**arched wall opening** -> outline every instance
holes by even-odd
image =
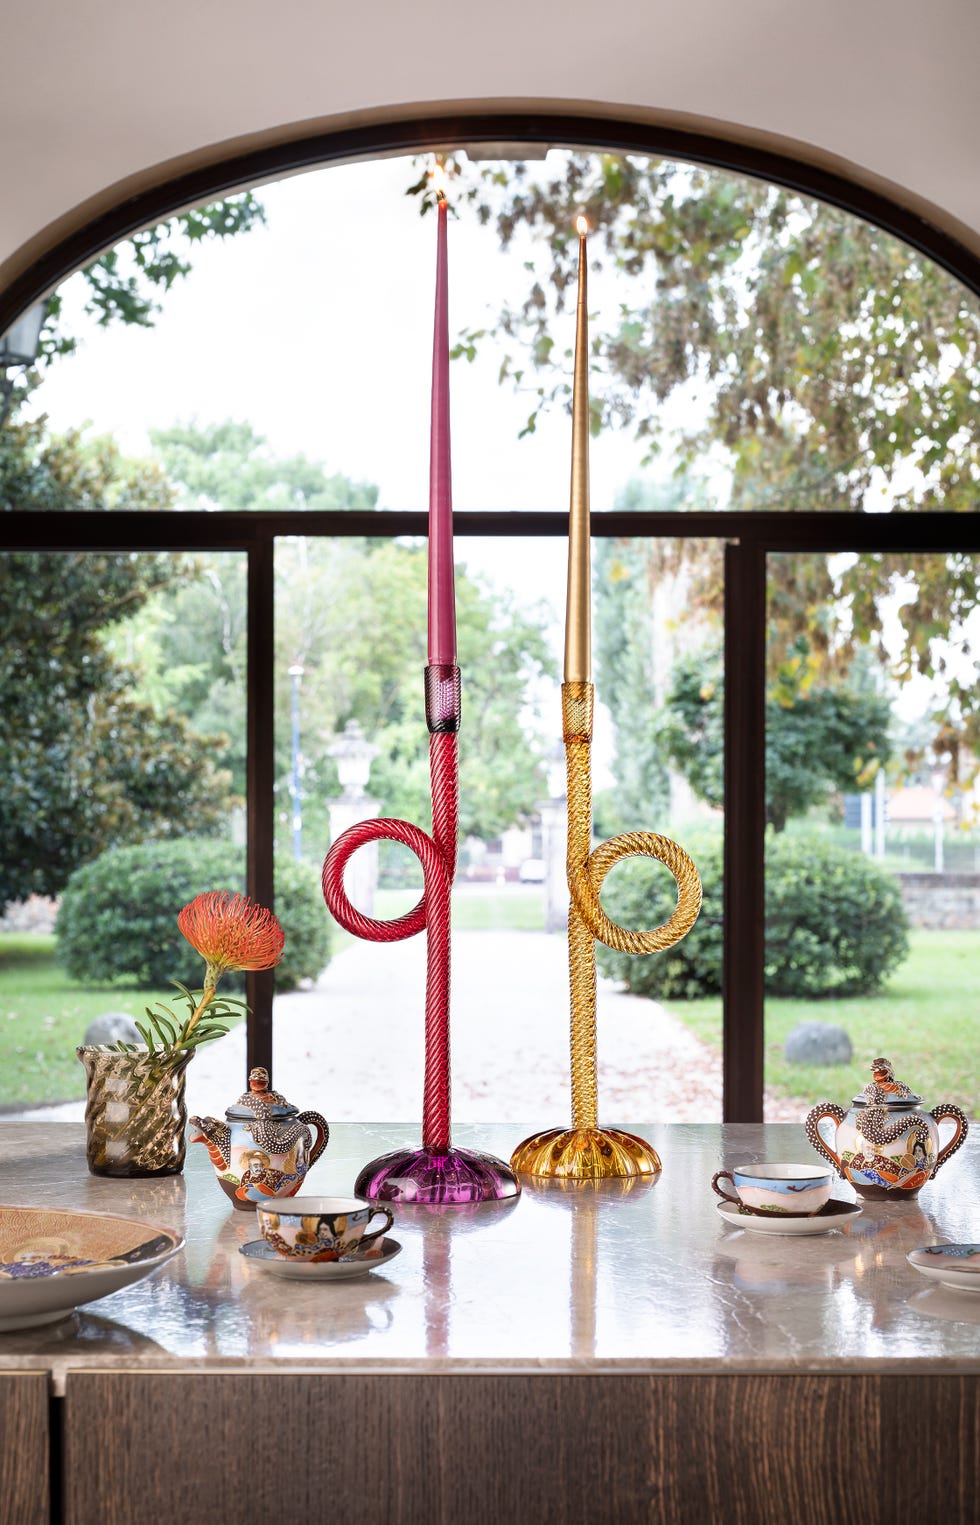
[[[917,555],[946,549],[977,550],[976,522],[955,514],[871,516],[756,513],[725,516],[725,625],[740,636],[725,647],[725,892],[727,929],[724,971],[724,1110],[728,1120],[751,1120],[761,1115],[764,1036],[765,817],[766,571],[769,557],[824,553]],[[0,324],[109,245],[171,212],[228,191],[325,164],[471,143],[532,142],[667,155],[759,177],[819,198],[893,232],[973,290],[980,290],[980,262],[953,239],[896,203],[830,173],[773,153],[690,133],[577,117],[528,118],[509,115],[449,118],[358,129],[254,151],[162,183],[119,206],[50,248],[3,295]],[[57,544],[93,548],[161,546],[244,552],[248,558],[248,835],[249,887],[260,900],[273,898],[272,821],[276,765],[265,740],[276,730],[271,629],[274,598],[274,543],[282,535],[424,535],[425,522],[419,513],[385,514],[383,529],[371,513],[311,515],[184,515],[168,526],[120,515],[90,517],[82,524],[51,514],[33,523],[29,514],[9,526],[7,548]],[[676,517],[667,513],[604,514],[595,534],[610,541],[636,535],[667,540],[676,533]],[[253,981],[249,1062],[268,1063],[272,1044],[271,987],[260,978]],[[513,517],[459,514],[460,535],[506,536],[515,533]],[[565,531],[554,514],[523,513],[520,535],[559,538]],[[719,536],[718,517],[688,513],[683,530],[691,536]]]
[[[32,243],[28,269],[19,268],[0,290],[0,333],[26,309],[74,271],[121,239],[180,210],[230,192],[304,170],[367,156],[420,153],[482,144],[567,146],[672,157],[755,176],[821,199],[891,232],[950,272],[973,291],[980,291],[980,257],[938,222],[906,205],[900,194],[873,187],[805,156],[705,131],[645,124],[621,118],[545,112],[460,113],[370,124],[276,142],[241,152],[207,154],[201,164],[173,175],[147,172],[143,186],[122,191],[119,203],[81,220],[65,235],[40,233]]]

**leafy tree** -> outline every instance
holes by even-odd
[[[182,213],[136,233],[104,253],[79,273],[87,289],[85,309],[103,327],[115,322],[150,327],[161,308],[160,299],[176,281],[187,276],[192,268],[191,252],[196,244],[240,235],[265,222],[264,207],[250,190]],[[75,350],[78,341],[61,329],[63,302],[58,291],[49,300],[42,349],[42,363]]]
[[[902,507],[937,506],[973,511],[980,463],[978,301],[937,266],[890,235],[824,203],[748,177],[671,161],[591,153],[568,153],[551,179],[536,179],[525,166],[488,170],[472,190],[481,218],[493,221],[505,247],[524,229],[547,248],[548,271],[532,259],[530,288],[522,306],[504,308],[497,329],[522,345],[539,377],[538,404],[545,405],[568,392],[566,357],[555,342],[554,319],[574,296],[578,247],[573,220],[584,210],[596,232],[589,245],[592,270],[610,266],[617,316],[614,326],[592,338],[599,427],[622,421],[658,448],[662,404],[681,384],[697,385],[704,400],[700,423],[682,437],[691,460],[715,443],[731,452],[734,507],[864,507],[881,471]],[[917,464],[923,473],[900,490],[893,481],[904,465]]]
[[[133,626],[119,632],[117,647],[137,648],[141,692],[158,703],[170,702],[198,729],[224,731],[230,739],[225,761],[232,768],[235,792],[245,793],[246,558],[236,553],[217,553],[196,557],[197,576],[160,596]],[[288,509],[330,510],[375,508],[377,488],[326,473],[323,466],[301,455],[273,459],[262,436],[247,422],[227,421],[203,425],[179,425],[151,432],[151,440],[184,506],[244,511]],[[277,561],[278,583],[277,627],[282,658],[276,669],[282,682],[289,664],[303,660],[303,630],[315,631],[320,617],[319,598],[305,571],[307,541],[303,541],[286,587],[282,547]],[[282,772],[288,771],[288,738],[282,738]]]
[[[597,680],[603,703],[610,711],[615,734],[615,816],[609,819],[613,830],[638,829],[643,822],[652,830],[670,805],[669,760],[660,732],[659,707],[663,705],[672,662],[681,638],[679,626],[690,613],[688,596],[690,551],[681,541],[631,539],[597,541],[594,551],[594,631]],[[617,501],[617,509],[668,512],[699,505],[704,489],[686,477],[672,483],[651,485],[629,482]],[[715,564],[717,549],[699,545],[699,562],[702,579]]]
[[[712,590],[722,582],[721,554],[718,543],[625,539],[600,542],[596,555],[596,647],[602,695],[611,710],[616,731],[615,770],[619,808],[618,830],[669,806],[668,763],[677,768],[699,798],[719,809],[723,804],[723,664]],[[767,818],[778,832],[788,820],[827,800],[832,790],[859,791],[872,785],[877,769],[889,759],[890,706],[877,695],[864,658],[843,671],[814,659],[807,636],[799,635],[780,661],[770,660],[767,714]],[[616,503],[619,510],[673,511],[703,501],[704,487],[683,475],[668,486],[631,482]],[[771,579],[771,604],[791,604],[807,585],[808,570],[795,558]]]
[[[203,242],[242,235],[265,221],[265,209],[251,191],[247,191],[182,213],[136,233],[111,248],[78,273],[86,291],[84,310],[103,327],[115,322],[150,327],[161,308],[161,299],[176,281],[191,273],[193,247]],[[79,341],[64,328],[64,293],[61,287],[46,299],[46,313],[41,335],[38,369],[25,375],[12,394],[15,401],[22,401],[39,382],[38,370],[76,350]]]
[[[806,686],[798,681],[794,692],[787,676],[778,697],[769,697],[766,709],[766,779],[767,821],[780,833],[790,817],[805,814],[811,807],[826,802],[832,790],[857,791],[868,786],[890,755],[888,702],[878,695],[837,687]],[[724,798],[722,747],[724,690],[721,651],[715,647],[680,660],[674,669],[661,736],[665,749],[700,798],[720,809]],[[802,660],[797,673],[806,671]]]
[[[0,702],[5,719],[0,748],[0,905],[33,893],[58,894],[74,868],[119,843],[185,833],[189,822],[203,832],[222,818],[230,778],[218,768],[223,739],[198,736],[173,712],[162,716],[135,695],[133,677],[107,652],[101,633],[132,617],[152,595],[185,575],[179,558],[129,553],[10,552],[0,557]],[[161,510],[172,505],[172,494],[157,467],[127,463],[109,440],[84,445],[77,435],[49,438],[39,422],[0,432],[0,509]]]
[[[219,423],[175,425],[167,429],[150,431],[151,442],[190,507],[219,507],[226,510],[370,510],[377,507],[378,488],[365,483],[354,483],[341,474],[327,475],[323,465],[300,454],[285,458],[271,457],[265,440],[249,422],[228,420]]]
[[[472,359],[491,330],[508,348],[500,376],[531,396],[530,430],[540,410],[567,399],[577,252],[574,217],[584,210],[596,231],[590,242],[590,267],[601,275],[613,319],[592,335],[593,429],[624,425],[646,443],[651,457],[664,447],[663,404],[676,393],[692,400],[693,423],[678,438],[679,459],[691,463],[711,456],[727,464],[731,486],[718,505],[745,508],[975,510],[980,462],[980,303],[935,264],[894,238],[834,207],[749,177],[642,156],[573,152],[549,157],[547,170],[494,165],[461,182],[454,199],[496,227],[501,243],[528,253],[524,300],[503,308],[492,329],[463,333],[456,351]],[[979,688],[951,664],[950,649],[977,603],[977,557],[965,555],[919,557],[879,554],[836,568],[824,557],[783,558],[773,586],[773,664],[783,663],[804,635],[813,665],[845,673],[859,644],[872,642],[884,660],[883,630],[889,607],[899,602],[904,644],[889,662],[899,681],[921,672],[943,679],[950,701],[937,720],[936,746],[963,780],[975,768],[980,726]]]
[[[385,814],[427,821],[429,790],[421,675],[426,662],[426,559],[424,543],[353,537],[332,541],[293,535],[278,542],[276,556],[276,675],[280,715],[289,713],[289,666],[302,665],[301,718],[305,833],[322,848],[326,841],[326,802],[339,791],[329,744],[354,717],[379,750],[369,783]],[[459,658],[464,674],[461,807],[463,832],[491,838],[522,816],[544,792],[540,761],[522,726],[530,682],[548,666],[543,616],[523,614],[460,569],[456,588]],[[155,631],[140,659],[149,686],[166,674],[174,701],[196,727],[207,729],[239,717],[231,742],[237,788],[244,788],[244,570],[239,557],[199,557],[199,580],[160,597],[153,608]],[[230,422],[206,427],[183,426],[154,434],[154,443],[185,502],[230,508],[373,508],[378,489],[334,475],[302,456],[275,459],[249,424]],[[277,769],[284,798],[290,770],[290,727],[277,727]]]

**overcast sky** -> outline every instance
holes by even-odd
[[[336,472],[377,485],[382,508],[423,510],[427,507],[430,396],[436,223],[405,190],[419,174],[409,158],[330,167],[258,189],[268,222],[247,235],[194,247],[192,273],[165,295],[153,328],[98,326],[82,311],[87,288],[78,276],[63,287],[65,329],[82,340],[76,353],[50,366],[32,402],[59,429],[90,424],[93,433],[111,433],[130,455],[150,449],[149,430],[194,421],[248,420],[267,440],[272,455],[304,454]],[[543,418],[532,436],[518,438],[535,400],[497,381],[502,350],[487,344],[475,363],[455,362],[450,370],[454,505],[457,510],[568,510],[572,423],[564,409]],[[506,299],[517,300],[526,292],[528,245],[501,252],[495,232],[465,212],[449,224],[450,336],[489,325]],[[488,539],[457,541],[457,558],[526,604],[543,600],[550,610],[551,645],[559,662],[563,635],[567,546],[563,538],[520,542]],[[594,510],[610,509],[628,479],[644,473],[641,447],[617,431],[591,443],[591,499]],[[616,313],[611,280],[592,276],[589,306],[595,323]],[[597,782],[604,783],[612,737],[602,725],[596,739]],[[574,340],[574,307],[555,346],[571,351]]]
[[[258,189],[268,223],[244,236],[194,247],[192,274],[166,294],[154,328],[98,327],[81,311],[86,288],[77,276],[64,287],[66,329],[82,339],[78,352],[50,367],[32,401],[58,428],[90,423],[94,432],[111,432],[129,454],[149,449],[149,429],[194,421],[248,420],[264,436],[273,455],[306,454],[334,472],[377,485],[382,508],[423,510],[427,506],[430,389],[436,218],[419,216],[417,199],[405,193],[419,171],[408,157],[329,167]],[[451,369],[454,506],[458,510],[568,510],[571,420],[563,409],[542,418],[534,435],[518,438],[535,399],[496,381],[502,351],[488,344],[475,363],[455,362]],[[487,326],[505,300],[518,301],[528,288],[524,260],[537,251],[528,239],[502,252],[494,231],[465,210],[449,226],[450,335]],[[527,602],[543,596],[553,610],[553,638],[557,653],[564,614],[566,545],[562,538],[515,547],[514,541],[458,542],[457,557]],[[591,443],[591,498],[594,511],[611,509],[626,483],[635,476],[664,477],[666,465],[643,468],[641,448],[624,432],[611,430]],[[620,295],[607,268],[590,276],[589,306],[594,326],[614,321]],[[555,337],[557,350],[572,350],[575,312],[569,309]],[[682,425],[691,403],[679,398],[663,420]]]
[[[405,193],[419,171],[408,157],[325,168],[258,189],[268,224],[240,237],[195,247],[192,274],[166,294],[154,328],[98,327],[81,311],[86,289],[78,276],[64,286],[66,328],[82,338],[78,353],[50,367],[32,402],[59,428],[90,423],[94,431],[112,433],[129,454],[149,449],[149,429],[178,423],[249,420],[275,455],[306,454],[334,472],[377,485],[385,509],[426,509],[436,218],[419,216],[417,199]],[[534,435],[518,438],[535,400],[496,381],[502,350],[487,344],[475,363],[455,362],[451,369],[454,504],[457,510],[568,510],[571,420],[562,408],[541,419]],[[502,252],[494,230],[465,209],[449,226],[450,336],[488,325],[506,300],[518,301],[528,288],[524,259],[539,252],[527,238]],[[516,549],[514,541],[458,542],[457,557],[527,602],[543,597],[553,610],[552,633],[557,653],[564,614],[566,542],[561,538]],[[626,432],[610,430],[591,444],[591,498],[594,511],[609,510],[631,477],[664,477],[668,466],[642,467],[642,450]],[[589,307],[594,326],[613,323],[621,294],[609,268],[590,276]],[[568,310],[555,334],[556,349],[571,352],[575,312]],[[662,417],[667,426],[687,423],[690,401],[679,397]],[[903,709],[922,704],[919,684],[903,695]]]
[[[404,193],[417,174],[408,158],[333,167],[289,179],[258,191],[267,209],[268,225],[241,237],[194,248],[192,274],[166,294],[155,328],[97,327],[80,311],[84,290],[78,277],[65,285],[66,326],[83,337],[79,353],[51,367],[35,399],[57,429],[90,421],[97,432],[111,432],[131,454],[148,448],[148,429],[178,422],[244,419],[255,425],[276,455],[303,453],[336,472],[379,485],[381,507],[420,510],[427,506],[429,413],[436,219],[419,217],[417,201]],[[490,348],[475,362],[452,365],[453,491],[456,510],[531,509],[565,511],[568,505],[571,421],[563,410],[543,420],[532,436],[517,438],[534,401],[496,383],[501,351]],[[526,291],[525,250],[501,252],[494,232],[466,212],[449,227],[450,333],[487,326],[504,300]],[[641,450],[626,434],[611,432],[591,444],[592,508],[609,509],[629,477],[641,473]],[[564,544],[556,541],[546,580],[540,558],[516,558],[512,543],[480,547],[479,563],[496,580],[526,596],[564,570]],[[610,281],[592,278],[589,305],[597,323],[614,302]],[[572,310],[555,342],[569,350],[574,339]]]
[[[82,311],[87,288],[77,276],[64,286],[65,328],[83,340],[76,354],[51,366],[33,401],[58,429],[90,422],[94,432],[111,432],[129,454],[149,450],[149,430],[176,423],[248,420],[276,455],[304,454],[336,472],[377,485],[382,508],[425,510],[427,500],[436,223],[405,190],[419,176],[411,158],[338,165],[258,189],[268,222],[245,236],[194,247],[192,274],[167,293],[153,328],[99,327]],[[453,501],[456,510],[568,510],[572,421],[562,408],[541,419],[533,436],[518,438],[535,400],[497,382],[502,350],[487,343],[474,363],[454,362],[451,371]],[[506,300],[519,301],[528,291],[524,261],[536,251],[528,239],[502,252],[494,232],[465,210],[449,224],[449,336],[488,326]],[[568,543],[562,538],[457,540],[456,559],[526,605],[545,605],[552,653],[561,671]],[[590,442],[591,506],[607,511],[631,477],[654,474],[641,466],[642,448],[618,430]],[[589,307],[594,325],[614,319],[619,298],[611,272],[590,278]],[[607,786],[613,738],[600,691],[593,759],[597,787]],[[568,351],[569,380],[575,320],[570,308],[555,348]],[[683,403],[670,416],[681,421]]]

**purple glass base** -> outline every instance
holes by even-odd
[[[503,1161],[482,1153],[455,1147],[442,1154],[421,1148],[397,1150],[373,1160],[361,1170],[355,1183],[354,1195],[373,1200],[414,1204],[461,1206],[516,1197],[522,1189],[515,1175]]]

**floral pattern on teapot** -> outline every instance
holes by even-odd
[[[908,1200],[916,1194],[965,1140],[969,1125],[965,1114],[953,1103],[940,1103],[930,1112],[922,1109],[921,1100],[906,1083],[896,1080],[891,1062],[883,1056],[872,1061],[872,1079],[854,1099],[848,1111],[831,1102],[819,1103],[808,1115],[805,1123],[808,1140],[862,1196]],[[939,1122],[946,1120],[954,1122],[953,1134],[940,1146]],[[820,1125],[827,1119],[836,1123],[831,1144]]]

